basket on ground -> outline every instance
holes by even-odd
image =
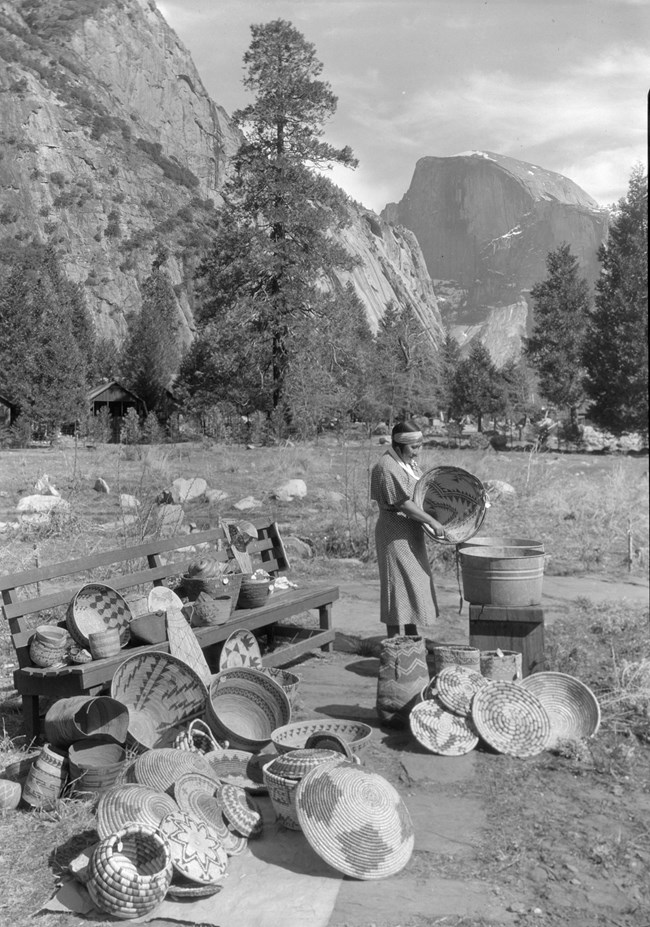
[[[127,706],[115,699],[108,696],[74,696],[57,700],[47,711],[44,721],[44,729],[45,739],[54,746],[66,747],[73,743],[94,738],[108,738],[119,744],[124,744],[127,737],[129,721],[129,712]]]
[[[413,501],[439,522],[445,529],[444,539],[437,539],[447,543],[458,544],[468,540],[478,532],[485,517],[487,506],[487,495],[481,480],[462,468],[451,466],[439,466],[427,470],[419,479],[414,489]],[[430,537],[434,538],[433,532],[424,525]]]
[[[304,748],[308,739],[315,733],[325,733],[334,734],[343,739],[349,748],[353,755],[359,755],[365,750],[371,740],[372,728],[368,725],[362,722],[328,718],[319,718],[295,722],[279,727],[272,732],[272,741],[278,753],[286,753],[294,749]]]
[[[346,758],[340,753],[324,749],[299,749],[279,756],[264,765],[263,775],[278,823],[290,830],[301,830],[296,809],[296,796],[299,783],[306,774],[319,765],[344,762]]]
[[[165,816],[179,809],[176,801],[168,795],[143,785],[130,783],[124,784],[117,783],[101,795],[96,809],[97,829],[100,838],[105,838],[119,831],[131,823],[138,823],[153,828],[158,828]]]
[[[527,677],[520,684],[539,699],[549,717],[551,729],[549,747],[563,740],[577,740],[592,737],[597,733],[600,725],[600,708],[598,700],[591,689],[575,677],[558,672],[539,672]]]
[[[168,890],[172,875],[172,865],[169,845],[163,836],[156,830],[141,824],[132,824],[100,841],[89,862],[90,876],[85,886],[93,902],[100,910],[121,919],[132,919],[149,913],[162,901]]]
[[[121,646],[124,647],[130,640],[130,623],[132,616],[129,606],[121,594],[111,587],[100,583],[88,583],[81,587],[74,596],[67,609],[66,618],[67,628],[74,639],[82,648],[89,648],[89,633],[104,631],[108,628],[118,628]]]
[[[68,751],[69,763],[69,773],[73,789],[76,794],[88,793],[101,794],[120,780],[124,770],[126,758],[124,747],[107,738],[97,738],[92,740],[87,740],[71,744]]]
[[[519,757],[535,756],[547,748],[550,735],[550,721],[546,711],[538,698],[517,682],[494,681],[477,691],[473,699],[471,710],[472,721],[480,737],[494,749],[501,753]]]
[[[437,697],[430,697],[416,705],[411,711],[409,718],[410,729],[415,739],[426,749],[432,753],[449,756],[463,755],[471,751],[478,743],[478,737],[469,719],[450,713]]]
[[[319,766],[307,774],[299,783],[296,800],[296,809],[300,826],[311,847],[328,863],[345,874],[362,880],[375,880],[393,875],[400,871],[410,859],[414,845],[414,828],[408,811],[397,790],[384,778],[352,764],[344,762],[335,765],[329,764]]]
[[[233,667],[216,674],[210,685],[207,719],[217,738],[227,740],[233,748],[248,751],[259,751],[270,742],[274,730],[290,722],[291,708],[287,695],[281,686],[262,671],[245,667]]]
[[[172,655],[159,651],[148,651],[143,653],[137,653],[124,660],[114,674],[111,684],[111,696],[126,705],[129,710],[129,738],[133,744],[143,749],[170,746],[179,732],[193,719],[205,715],[208,699],[207,689],[198,674],[185,663]]]

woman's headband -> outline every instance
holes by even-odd
[[[399,433],[392,436],[392,440],[394,443],[408,445],[421,443],[423,439],[423,433],[419,430],[414,432],[409,432]]]

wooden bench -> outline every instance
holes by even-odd
[[[224,527],[148,541],[140,545],[103,551],[86,557],[0,577],[0,592],[18,662],[13,683],[22,700],[25,732],[29,740],[40,734],[39,698],[55,699],[83,694],[98,694],[107,688],[116,669],[125,658],[136,652],[150,650],[169,651],[169,642],[139,646],[132,642],[116,656],[85,663],[43,668],[31,664],[29,653],[30,642],[37,624],[36,614],[53,609],[62,609],[57,622],[65,627],[65,610],[76,592],[87,582],[104,582],[125,595],[125,590],[144,589],[144,596],[154,586],[180,578],[190,564],[207,553],[223,561],[233,558]],[[331,608],[340,595],[337,586],[301,584],[299,588],[272,592],[266,605],[251,609],[236,609],[226,624],[196,628],[195,633],[211,668],[217,670],[217,659],[223,642],[235,629],[263,630],[272,649],[263,655],[263,664],[269,667],[283,666],[316,648],[331,651],[335,633],[332,627]],[[255,568],[262,567],[274,577],[290,568],[276,522],[253,518],[259,536],[246,547]],[[318,627],[291,626],[284,621],[312,610],[318,611]]]

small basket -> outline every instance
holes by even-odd
[[[115,656],[121,651],[121,644],[119,630],[116,628],[108,628],[103,631],[92,632],[88,635],[90,652],[94,660],[103,659]]]
[[[286,693],[293,709],[296,703],[301,677],[297,674],[291,672],[280,668],[265,668],[266,674],[280,684]]]
[[[285,753],[300,748],[304,748],[309,737],[316,733],[332,733],[341,737],[354,755],[359,755],[364,751],[370,742],[372,731],[370,726],[362,722],[325,718],[319,718],[295,722],[279,727],[272,732],[272,742],[279,753]]]
[[[300,831],[301,829],[298,819],[295,805],[297,789],[300,782],[300,778],[291,778],[278,774],[273,771],[275,760],[273,760],[263,766],[263,777],[278,823],[287,829]]]
[[[242,573],[227,573],[211,576],[207,576],[202,573],[196,573],[192,575],[185,575],[176,590],[179,595],[183,595],[192,602],[196,600],[202,592],[212,597],[227,595],[231,598],[231,614],[235,610],[243,577]]]
[[[132,616],[129,606],[121,594],[111,587],[101,583],[89,583],[80,588],[69,604],[66,615],[67,628],[74,639],[82,648],[89,649],[89,634],[98,631],[113,627],[118,629],[122,648],[128,644],[130,637],[129,627]]]
[[[186,731],[184,731],[177,736],[174,742],[174,747],[179,750],[187,751],[204,755],[215,753],[219,755],[223,754],[229,745],[227,741],[222,745],[216,740],[209,727],[202,719],[196,719],[191,722]]]
[[[454,665],[480,672],[480,652],[479,648],[466,645],[444,643],[433,647],[434,663],[434,671],[436,675],[442,671],[445,667]]]
[[[44,744],[29,771],[24,785],[22,797],[24,803],[33,808],[48,810],[53,808],[63,789],[67,778],[69,766],[67,754],[52,747],[48,744]]]
[[[172,877],[172,865],[169,845],[159,831],[141,824],[132,824],[100,841],[90,860],[90,876],[85,886],[93,902],[100,910],[120,919],[130,919],[150,913],[166,896]]]
[[[34,635],[31,640],[29,648],[29,653],[30,659],[33,665],[43,668],[63,665],[66,660],[66,646],[55,646],[41,641]]]
[[[482,675],[489,680],[514,681],[522,680],[522,653],[514,651],[503,651],[499,649],[494,651],[482,651],[480,655],[480,667]]]
[[[237,604],[237,609],[250,609],[260,607],[264,605],[268,597],[272,580],[271,579],[265,580],[254,581],[243,576]]]
[[[166,612],[160,612],[148,613],[132,618],[130,625],[131,636],[141,642],[152,644],[162,643],[167,640]]]
[[[232,598],[228,595],[221,595],[211,596],[202,592],[201,594],[192,605],[190,624],[192,628],[208,626],[217,626],[227,622],[232,612]]]

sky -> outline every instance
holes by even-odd
[[[650,88],[650,2],[646,0],[157,0],[158,8],[190,52],[211,98],[229,114],[252,100],[242,86],[243,56],[251,41],[250,25],[286,19],[313,45],[323,66],[322,76],[339,99],[336,113],[326,126],[325,140],[338,147],[350,145],[360,164],[355,170],[336,167],[329,176],[353,198],[379,213],[388,202],[398,202],[407,192],[418,158],[447,157],[474,150],[488,150],[564,174],[605,207],[625,196],[633,165],[647,162],[647,95]]]

